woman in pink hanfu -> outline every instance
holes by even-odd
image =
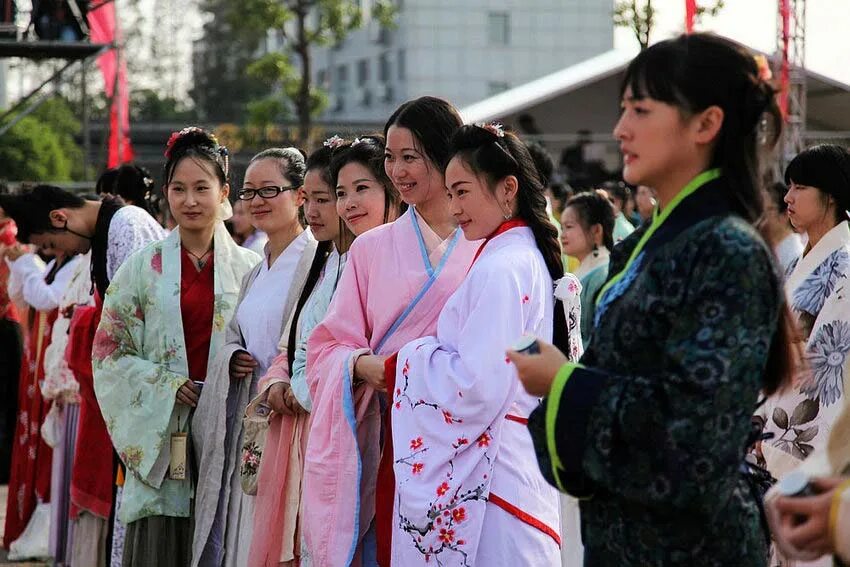
[[[324,321],[316,327],[308,342],[307,378],[313,403],[312,422],[305,459],[302,519],[305,541],[314,565],[388,565],[388,543],[383,543],[384,558],[378,558],[372,522],[389,524],[392,511],[392,480],[389,497],[376,517],[376,493],[379,460],[381,456],[382,399],[384,390],[384,354],[394,352],[411,340],[434,333],[439,311],[464,278],[477,246],[463,239],[449,211],[443,172],[450,136],[462,123],[456,110],[446,101],[425,97],[403,104],[387,122],[386,172],[410,209],[396,221],[359,235],[350,250],[345,269]]]
[[[540,402],[521,388],[515,369],[504,353],[523,334],[552,337],[556,310],[552,283],[563,276],[557,232],[546,216],[544,193],[525,145],[513,135],[504,133],[499,126],[463,126],[452,140],[452,158],[445,173],[453,213],[468,240],[485,239],[464,282],[444,305],[435,334],[406,343],[387,364],[387,386],[392,389],[392,431],[396,496],[393,520],[392,565],[495,566],[560,565],[560,531],[558,492],[546,482],[536,466],[534,448],[525,426],[529,414]]]

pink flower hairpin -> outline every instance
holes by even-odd
[[[324,141],[323,146],[331,149],[332,150],[336,150],[341,146],[345,144],[345,140],[338,135],[335,135]]]

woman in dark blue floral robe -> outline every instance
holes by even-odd
[[[529,393],[548,396],[531,417],[529,425],[543,475],[562,490],[583,498],[580,508],[587,566],[764,566],[768,547],[757,501],[741,471],[760,388],[771,393],[791,371],[780,281],[770,249],[752,226],[763,210],[756,179],[756,142],[758,126],[766,112],[776,116],[771,88],[762,80],[753,57],[732,43],[712,35],[694,34],[662,42],[641,53],[628,68],[622,94],[622,115],[614,132],[624,153],[624,180],[656,189],[660,205],[652,220],[614,248],[609,272],[612,276],[600,293],[589,348],[579,364],[569,363],[551,346],[542,344],[540,356],[509,353]]]

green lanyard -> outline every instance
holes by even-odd
[[[664,210],[660,212],[657,207],[654,211],[652,223],[649,228],[644,234],[631,254],[624,268],[604,285],[597,297],[597,305],[610,288],[622,279],[632,264],[642,251],[648,241],[672,213],[675,208],[686,198],[691,195],[708,182],[715,180],[721,176],[721,170],[716,168],[703,172],[691,181],[675,196]]]

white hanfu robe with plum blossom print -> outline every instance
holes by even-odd
[[[557,491],[547,483],[539,472],[526,420],[540,400],[524,392],[513,365],[506,359],[505,350],[526,332],[551,341],[553,320],[553,283],[530,228],[521,226],[504,231],[487,242],[460,288],[452,295],[440,315],[436,337],[426,337],[408,343],[398,353],[393,395],[392,426],[396,488],[392,540],[392,565],[425,565],[462,566],[485,565],[559,565],[559,500]]]

